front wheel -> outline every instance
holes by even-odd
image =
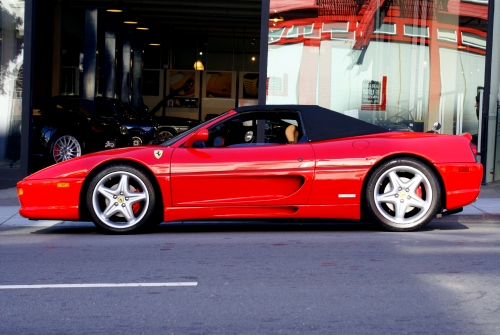
[[[391,160],[377,168],[371,176],[368,183],[366,194],[367,211],[373,220],[386,229],[392,231],[411,231],[421,228],[433,219],[441,207],[441,193],[440,186],[433,171],[418,160],[407,158]]]
[[[154,188],[145,173],[138,169],[125,165],[117,165],[106,168],[93,178],[89,186],[87,193],[86,201],[89,212],[93,222],[99,227],[113,233],[128,233],[140,231],[148,225],[148,223],[155,221],[155,198]]]
[[[139,135],[133,135],[131,138],[131,142],[132,146],[140,146],[144,144],[144,139]]]

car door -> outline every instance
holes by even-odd
[[[291,111],[252,111],[234,115],[213,125],[208,129],[209,135],[207,140],[190,148],[179,147],[174,150],[171,163],[172,199],[174,206],[265,206],[298,205],[307,204],[313,178],[315,159],[313,150],[309,142],[287,144],[284,128],[292,122],[302,133],[299,114]]]
[[[271,145],[217,148],[176,148],[173,153],[171,161],[171,185],[173,206],[224,206],[233,205],[260,206],[283,205],[302,205],[307,203],[314,175],[314,153],[309,143],[290,145]]]

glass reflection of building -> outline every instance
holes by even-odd
[[[484,84],[488,0],[430,0],[426,1],[410,0],[270,0],[270,17],[268,65],[268,104],[315,104],[352,115],[373,123],[382,120],[398,122],[405,120],[415,121],[414,129],[423,130],[431,129],[433,123],[438,121],[443,125],[442,133],[457,134],[465,132],[477,135],[478,121],[475,108],[477,89]],[[368,82],[382,83],[379,100],[373,103],[366,104],[367,90],[364,86]],[[424,123],[420,128],[415,125]]]
[[[18,169],[20,167],[22,106],[23,60],[24,20],[24,1],[7,0],[0,2],[0,115],[0,168]]]
[[[260,103],[275,104],[317,104],[371,122],[405,122],[417,131],[429,130],[434,122],[442,123],[442,133],[455,134],[466,132],[477,134],[482,127],[484,136],[477,140],[479,149],[487,148],[480,156],[485,168],[485,182],[500,180],[500,120],[497,116],[500,68],[500,5],[494,0],[262,0],[262,6],[269,7],[269,30],[260,31],[262,37],[259,78],[267,77],[266,85],[254,86],[259,92]],[[78,87],[83,54],[81,41],[70,36],[83,28],[83,20],[73,20],[74,15],[64,15],[60,5],[51,7],[40,1],[35,12],[33,0],[2,0],[0,7],[0,184],[7,180],[10,186],[31,171],[30,156],[31,147],[30,133],[34,91],[41,96],[80,93]],[[483,118],[480,123],[475,105],[478,88],[484,88]],[[80,4],[80,14],[97,3],[89,0]],[[33,32],[35,21],[38,25],[38,41],[35,46]],[[77,64],[65,64],[70,57],[77,59]],[[268,21],[267,12],[263,11],[262,20]],[[61,48],[61,43],[70,43],[70,48]]]

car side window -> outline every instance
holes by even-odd
[[[236,147],[267,146],[285,144],[289,142],[286,135],[286,130],[288,126],[293,125],[299,139],[302,133],[300,122],[300,117],[297,112],[287,111],[282,111],[278,112],[272,111],[257,111],[253,112],[242,113],[221,122],[209,128],[209,137],[207,141],[194,143],[194,147],[204,147],[213,148]]]

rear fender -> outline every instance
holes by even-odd
[[[424,164],[432,170],[435,175],[440,186],[441,192],[441,206],[443,207],[446,202],[446,192],[444,183],[443,178],[439,170],[429,161],[422,157],[417,155],[405,154],[398,154],[396,155],[392,155],[385,157],[374,164],[370,169],[366,175],[362,184],[361,193],[361,216],[365,216],[364,209],[366,206],[366,193],[367,185],[371,176],[378,167],[383,164],[390,160],[404,158],[412,158],[417,160]]]

